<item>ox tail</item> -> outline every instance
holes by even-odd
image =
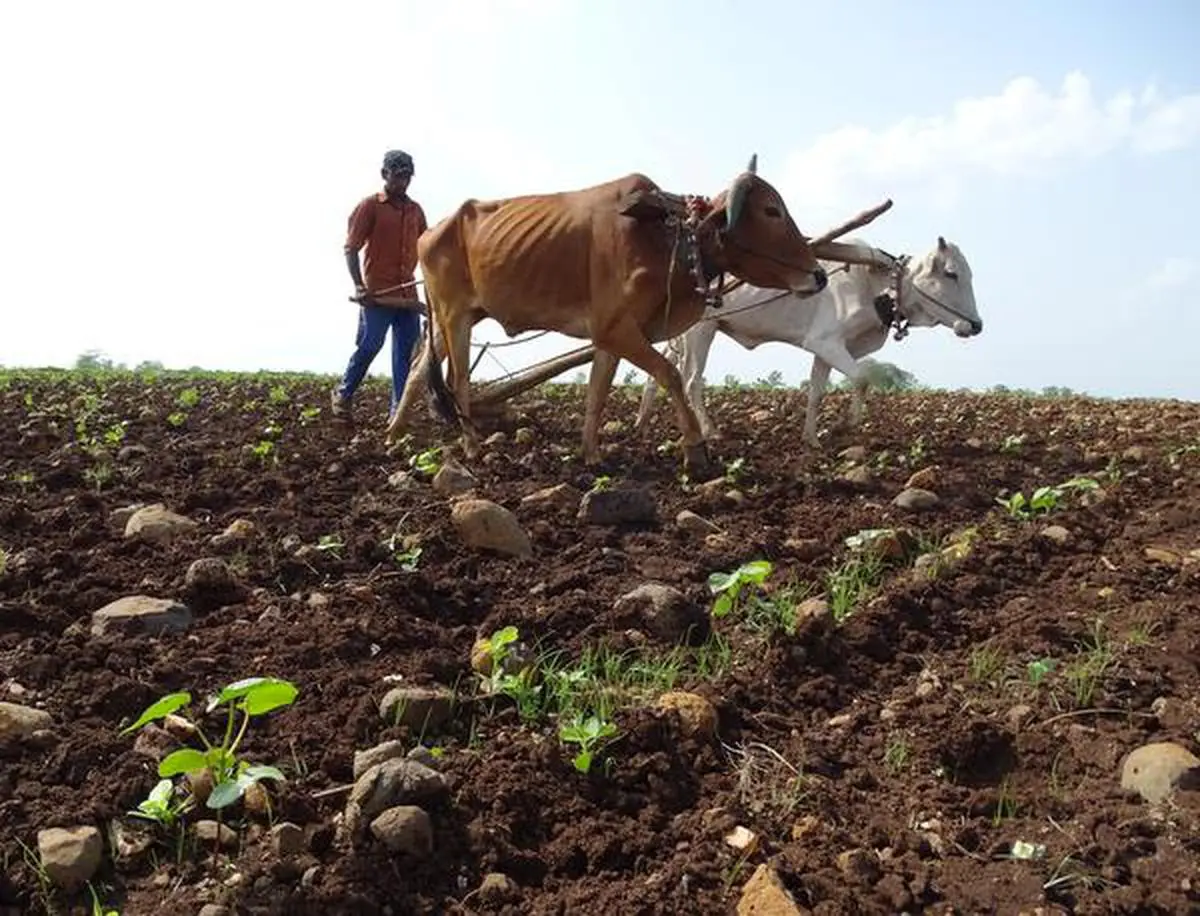
[[[426,367],[426,382],[433,411],[439,419],[448,424],[456,424],[459,419],[458,405],[448,387],[442,369],[441,360],[435,346],[434,323],[436,319],[436,310],[432,301],[432,297],[427,288],[427,299],[430,307],[426,330],[429,355]],[[448,351],[449,343],[442,334]]]

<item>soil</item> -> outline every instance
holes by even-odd
[[[760,863],[770,862],[803,913],[1185,913],[1200,907],[1197,793],[1182,789],[1164,809],[1120,789],[1123,755],[1152,740],[1197,747],[1200,566],[1186,555],[1200,547],[1200,404],[935,392],[874,395],[861,428],[843,426],[847,395],[826,398],[821,449],[800,447],[803,394],[783,389],[708,389],[710,408],[724,435],[712,449],[733,471],[711,488],[683,480],[670,409],[661,406],[645,433],[631,430],[640,389],[616,387],[606,411],[605,466],[588,470],[579,460],[582,390],[550,385],[515,400],[494,427],[507,434],[469,465],[481,496],[511,510],[530,535],[534,555],[514,558],[464,546],[450,521],[449,502],[415,471],[405,487],[388,482],[413,454],[440,440],[462,461],[449,429],[420,416],[407,451],[388,455],[381,433],[387,395],[373,380],[358,398],[356,426],[328,418],[328,381],[310,377],[137,377],[13,372],[0,379],[0,548],[0,700],[44,708],[54,719],[49,731],[0,747],[0,913],[90,912],[90,896],[47,888],[27,854],[47,826],[96,825],[106,834],[105,858],[90,882],[105,904],[128,916],[225,906],[236,913],[733,914],[743,886]],[[586,775],[577,771],[552,719],[524,722],[512,704],[470,702],[480,680],[469,663],[474,639],[513,624],[523,640],[574,659],[602,644],[654,660],[673,648],[616,599],[647,581],[673,585],[706,620],[713,601],[706,578],[761,558],[774,564],[763,590],[786,624],[771,629],[743,608],[713,621],[708,644],[695,638],[672,686],[708,698],[718,713],[717,737],[692,734],[648,692],[628,692],[611,718],[620,734]],[[270,816],[232,809],[239,845],[223,854],[164,832],[149,852],[116,861],[106,831],[155,786],[157,761],[119,731],[165,692],[190,689],[197,698],[250,675],[288,678],[300,691],[294,703],[251,723],[241,749],[251,761],[279,765],[287,782],[270,785]],[[391,853],[376,841],[349,848],[337,830],[355,753],[387,740],[437,747],[450,792],[432,805],[433,854]],[[578,494],[565,505],[521,503],[522,496],[565,482],[586,492],[598,475],[652,492],[659,520],[597,526],[577,517]],[[195,615],[186,633],[90,632],[92,612],[131,593],[180,599]],[[425,733],[381,719],[377,703],[400,675],[403,683],[455,689],[464,699],[447,723]],[[908,532],[868,591],[840,604],[828,577],[860,556],[845,539],[882,527]],[[1100,483],[1034,520],[1012,517],[996,499],[1084,475]],[[165,543],[124,537],[122,507],[158,502],[198,523]],[[184,581],[191,562],[221,555],[237,579],[233,589],[198,591]],[[806,584],[849,616],[811,615],[792,626],[787,583]],[[892,505],[912,473],[928,468],[938,505],[916,513]],[[271,849],[270,824],[287,820],[305,830],[301,855],[282,859]],[[123,441],[105,444],[111,465],[79,444],[75,420],[93,436],[127,420]],[[396,532],[422,548],[415,570],[404,570],[384,544]],[[918,554],[949,543],[970,543],[955,562],[916,569]],[[218,549],[210,541],[238,518],[254,522],[256,536]],[[720,526],[721,536],[690,533],[675,522],[685,508]],[[849,446],[862,446],[870,478],[846,482]],[[724,840],[737,825],[756,833],[757,843],[741,853]],[[476,892],[493,871],[511,878],[507,893]],[[1042,845],[1032,859],[1012,855],[1016,841]],[[1063,544],[1042,532],[1051,523],[1069,532]],[[311,549],[334,535],[341,550]]]

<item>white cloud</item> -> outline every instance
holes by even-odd
[[[862,197],[895,194],[898,186],[918,185],[943,202],[955,199],[969,174],[1020,175],[1043,173],[1056,165],[1102,156],[1122,148],[1144,156],[1186,148],[1200,139],[1200,93],[1167,97],[1152,85],[1138,93],[1125,89],[1104,100],[1097,98],[1086,75],[1071,71],[1055,94],[1030,77],[1014,78],[996,95],[959,100],[949,113],[907,117],[881,129],[852,124],[825,134],[790,158],[781,188],[809,212],[818,209],[836,211],[862,203]]]
[[[1164,260],[1148,277],[1145,284],[1148,289],[1159,292],[1179,290],[1197,278],[1197,263],[1189,258],[1171,257]]]

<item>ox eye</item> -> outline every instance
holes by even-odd
[[[959,278],[958,272],[954,270],[950,269],[945,269],[943,272],[945,277],[952,280],[957,282]]]
[[[780,209],[773,205],[769,205],[764,208],[765,215],[772,218],[779,218],[782,214]]]

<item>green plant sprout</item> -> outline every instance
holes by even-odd
[[[741,565],[731,573],[715,572],[708,577],[707,584],[711,593],[717,595],[711,613],[714,618],[725,617],[739,606],[743,591],[747,585],[760,586],[773,570],[773,564],[766,560],[755,560]]]
[[[435,476],[440,469],[441,465],[440,459],[442,451],[441,446],[435,446],[410,457],[409,463],[411,468],[426,476]]]
[[[565,743],[578,744],[581,748],[574,758],[573,763],[576,770],[585,774],[589,773],[597,750],[618,733],[616,725],[593,714],[585,718],[581,712],[570,722],[559,729],[559,738]]]
[[[206,749],[182,748],[169,754],[158,764],[158,775],[164,779],[205,770],[212,777],[213,787],[206,804],[209,809],[220,810],[239,800],[249,788],[264,779],[286,781],[279,768],[267,765],[253,765],[237,757],[236,753],[251,719],[292,703],[299,690],[287,680],[265,677],[253,677],[231,683],[209,700],[205,712],[210,713],[224,704],[228,711],[226,728],[221,744],[214,745],[195,721],[190,723]],[[137,720],[119,733],[125,735],[185,708],[193,700],[190,692],[182,691],[166,695],[147,708]],[[235,737],[234,728],[238,711],[244,715]]]
[[[174,827],[180,816],[188,812],[192,805],[192,799],[186,798],[177,802],[172,801],[175,786],[171,779],[163,778],[153,788],[146,799],[139,803],[137,808],[128,812],[132,816],[157,823],[168,829]]]

